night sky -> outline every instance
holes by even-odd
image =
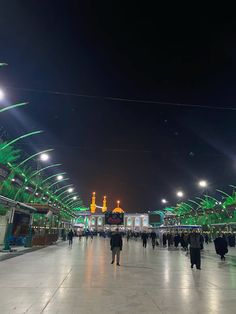
[[[203,12],[185,14],[153,7],[122,6],[120,2],[98,0],[96,6],[89,1],[1,1],[0,20],[0,62],[6,62],[10,65],[0,70],[0,86],[5,90],[9,103],[29,101],[30,105],[22,109],[2,114],[0,124],[1,130],[7,130],[8,139],[31,130],[44,129],[44,134],[21,143],[20,147],[28,153],[36,152],[40,149],[55,148],[52,159],[63,164],[62,170],[66,171],[87,205],[92,191],[97,191],[99,203],[105,193],[108,197],[108,205],[112,209],[117,199],[121,200],[122,207],[129,212],[139,212],[161,208],[161,198],[168,199],[170,205],[176,203],[175,190],[183,189],[187,199],[201,194],[196,184],[199,179],[206,179],[210,182],[209,192],[215,195],[215,188],[222,188],[229,192],[228,184],[236,184],[236,97],[235,92],[236,55],[235,18],[228,16],[209,16]],[[140,102],[109,99],[109,97],[133,100],[144,100]]]

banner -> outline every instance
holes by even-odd
[[[105,214],[105,224],[110,225],[123,225],[124,223],[124,214],[122,213],[116,213],[108,212],[106,213]]]

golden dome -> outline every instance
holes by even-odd
[[[120,201],[117,201],[117,207],[111,212],[116,213],[125,213],[123,209],[121,208],[120,207]]]

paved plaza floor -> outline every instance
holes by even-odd
[[[215,254],[211,245],[206,248],[202,260],[202,270],[191,269],[188,257],[180,250],[158,248],[153,251],[150,244],[145,250],[140,241],[124,241],[124,245],[120,267],[110,264],[111,259],[108,239],[94,238],[93,242],[84,239],[75,241],[71,249],[66,242],[0,262],[0,314],[17,313],[25,313],[29,314],[36,313],[90,314],[123,313],[129,314],[134,313],[189,313],[236,313],[236,249],[231,250],[225,262],[221,262]]]

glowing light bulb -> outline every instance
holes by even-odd
[[[40,155],[40,160],[43,161],[48,161],[49,159],[49,155],[45,153],[44,153]]]

